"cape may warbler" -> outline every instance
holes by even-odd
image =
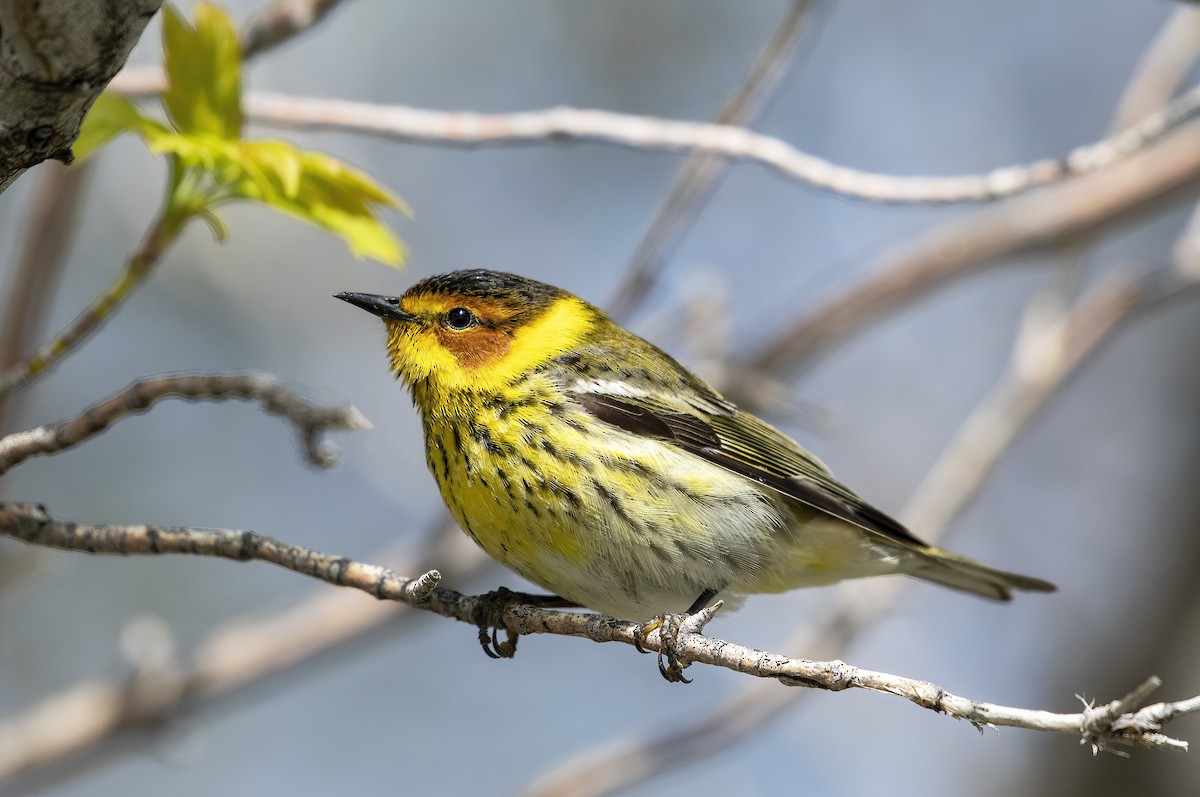
[[[423,422],[428,465],[455,520],[490,556],[566,601],[631,621],[701,609],[718,598],[737,605],[749,593],[774,593],[851,578],[900,573],[996,600],[1010,600],[1012,590],[1052,591],[1048,582],[998,570],[928,545],[838,482],[821,462],[786,435],[734,405],[661,350],[611,321],[602,311],[562,289],[511,274],[470,269],[424,279],[399,298],[348,292],[337,296],[384,319],[391,369],[409,388]]]

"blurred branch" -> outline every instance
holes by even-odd
[[[188,401],[237,399],[259,402],[265,412],[285,418],[294,425],[308,462],[319,467],[327,467],[334,462],[334,454],[322,443],[321,436],[329,430],[355,430],[369,428],[370,424],[356,409],[325,406],[312,403],[267,377],[254,374],[187,374],[149,378],[137,381],[112,396],[90,406],[78,415],[58,423],[0,437],[0,475],[34,456],[52,454],[79,444],[102,432],[118,420],[145,411],[162,399],[176,398]]]
[[[222,705],[232,705],[228,699],[256,690],[367,642],[395,638],[388,632],[412,613],[404,603],[362,600],[359,594],[341,590],[324,590],[289,610],[258,620],[238,619],[208,635],[187,658],[158,667],[138,666],[125,678],[86,680],[0,722],[0,789],[19,783],[40,786],[76,774],[80,764],[119,749],[116,744],[132,735],[157,733],[188,716]],[[413,569],[426,569],[425,563],[436,561],[453,570],[458,579],[468,579],[490,561],[479,549],[467,544],[452,522],[445,522]]]
[[[1008,257],[1054,247],[1091,232],[1148,213],[1160,204],[1194,192],[1200,174],[1200,123],[1192,123],[1152,147],[1102,171],[945,222],[922,234],[898,249],[885,253],[866,268],[870,275],[824,302],[759,348],[741,367],[783,374],[796,371],[870,324],[876,324],[903,306],[951,280],[971,275]]]
[[[55,366],[99,328],[150,275],[167,249],[179,235],[187,219],[179,213],[168,210],[159,214],[151,225],[139,247],[130,255],[115,281],[91,302],[74,320],[34,353],[22,361],[0,372],[0,400],[26,386]]]
[[[637,247],[613,298],[607,305],[615,318],[626,318],[640,305],[655,283],[663,267],[712,195],[729,165],[727,161],[706,153],[694,152],[684,163],[667,197]],[[816,0],[793,0],[744,80],[717,114],[716,124],[747,127],[753,123],[769,103],[790,68],[801,34],[810,27],[804,24],[810,15]]]
[[[243,28],[241,36],[242,57],[248,59],[277,46],[306,31],[317,24],[340,4],[343,0],[273,0],[254,14]]]
[[[906,522],[915,528],[946,526],[963,511],[1018,434],[1077,371],[1121,325],[1167,301],[1194,294],[1200,286],[1200,270],[1171,266],[1137,274],[1115,273],[1057,317],[1034,321],[1036,326],[1018,339],[1009,371],[960,428],[913,497],[906,513]]]
[[[6,371],[19,363],[31,340],[36,334],[63,266],[70,243],[76,230],[84,187],[91,170],[87,164],[71,168],[51,163],[40,171],[42,175],[31,203],[30,218],[24,226],[23,245],[15,264],[15,273],[7,291],[7,299],[0,334],[0,372]],[[12,398],[0,398],[0,434],[7,428],[4,418],[12,409]]]
[[[508,114],[433,111],[411,107],[253,92],[244,94],[246,118],[257,123],[303,130],[332,130],[370,135],[406,142],[456,147],[571,141],[594,141],[641,149],[702,152],[729,159],[753,162],[818,189],[862,200],[900,204],[921,204],[993,201],[1072,178],[1107,170],[1155,143],[1200,113],[1200,86],[1177,99],[1163,111],[1114,136],[1074,149],[1064,157],[996,169],[984,174],[943,177],[901,177],[850,169],[805,153],[782,140],[737,127],[672,120],[569,107]],[[162,85],[156,74],[128,69],[113,81],[113,91],[132,97],[156,95]]]
[[[1113,131],[1126,129],[1165,106],[1184,79],[1200,52],[1200,10],[1179,6],[1173,12],[1144,55],[1128,83],[1117,108],[1113,125]]]
[[[489,596],[475,597],[436,587],[441,575],[432,570],[417,578],[405,578],[386,568],[313,551],[252,532],[174,527],[79,524],[50,517],[40,505],[0,503],[0,533],[35,545],[77,551],[125,555],[174,553],[219,557],[240,561],[261,560],[336,585],[354,588],[381,599],[398,601],[473,625],[497,621],[512,634],[546,633],[634,645],[643,639],[642,625],[597,614],[548,610],[517,603],[506,603],[499,609]],[[819,662],[776,655],[704,636],[698,632],[717,606],[686,620],[675,643],[683,662],[718,666],[757,677],[778,679],[786,685],[838,691],[857,688],[900,697],[921,707],[981,726],[1007,726],[1079,735],[1096,748],[1124,745],[1186,752],[1188,743],[1160,733],[1163,722],[1200,710],[1200,697],[1132,710],[1158,683],[1156,678],[1125,699],[1082,712],[1060,714],[995,705],[953,695],[928,682],[858,668],[839,661]],[[642,644],[653,651],[662,648],[661,632],[654,630]]]
[[[0,0],[0,194],[29,168],[49,159],[71,162],[71,148],[87,110],[124,63],[151,16],[156,12],[162,0],[115,3],[95,0],[45,0],[35,3]]]

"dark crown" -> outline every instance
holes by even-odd
[[[565,293],[560,289],[544,283],[509,273],[480,269],[456,271],[429,277],[413,285],[406,294],[410,296],[429,294],[457,295],[500,300],[515,300],[531,306],[544,306]]]

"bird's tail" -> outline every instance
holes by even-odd
[[[1057,590],[1055,585],[1042,580],[996,569],[964,557],[958,556],[934,547],[929,547],[921,550],[912,567],[906,571],[908,575],[993,600],[1008,601],[1012,599],[1012,591],[1052,592]]]

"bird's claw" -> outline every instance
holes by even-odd
[[[682,638],[692,634],[699,634],[722,605],[720,600],[712,605],[694,612],[679,614],[664,613],[641,625],[634,640],[634,646],[640,652],[645,653],[649,652],[644,647],[651,633],[657,631],[659,637],[658,668],[660,673],[665,680],[672,683],[692,683],[691,679],[683,675],[683,670],[692,663],[687,661],[684,654]]]
[[[505,611],[512,605],[522,603],[523,595],[501,587],[480,597],[475,619],[479,629],[479,642],[485,654],[492,659],[510,659],[515,657],[519,635],[507,628],[504,619]],[[507,639],[503,642],[499,641],[498,634],[499,629],[504,629]]]
[[[663,625],[661,615],[641,624],[639,627],[633,643],[636,650],[643,655],[652,652],[644,647],[650,634],[654,631],[659,629]]]
[[[684,628],[685,621],[691,616],[686,614],[663,614],[661,618],[661,626],[659,630],[660,640],[660,648],[657,660],[658,669],[663,678],[670,683],[691,683],[692,680],[683,675],[683,671],[690,663],[683,660],[681,646],[680,635]]]
[[[540,608],[562,609],[579,607],[577,603],[554,595],[525,594],[501,587],[493,591],[478,597],[475,618],[479,631],[479,641],[486,655],[494,659],[512,659],[515,655],[519,634],[508,628],[504,618],[508,609],[517,605],[525,605]],[[498,633],[502,628],[508,638],[503,642],[498,641]]]
[[[515,657],[519,635],[505,628],[507,638],[505,642],[499,642],[498,637],[498,628],[494,627],[489,628],[481,626],[479,630],[479,641],[484,652],[489,657],[495,659],[510,659]]]

